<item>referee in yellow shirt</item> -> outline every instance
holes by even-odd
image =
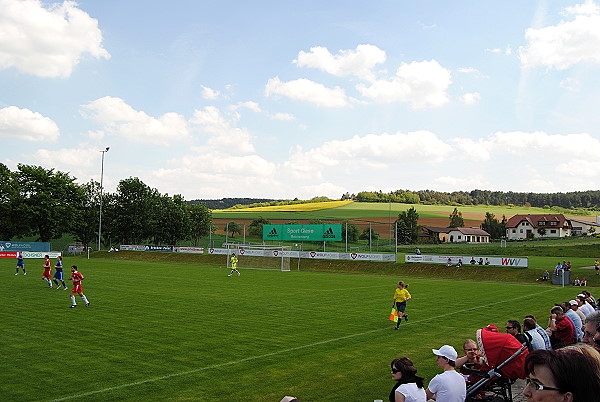
[[[408,322],[408,316],[405,312],[406,306],[406,301],[412,298],[407,289],[409,285],[404,283],[402,280],[398,284],[394,294],[393,301],[393,307],[395,307],[398,313],[398,321],[395,329],[398,330],[403,318]]]

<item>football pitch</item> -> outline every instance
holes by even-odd
[[[12,401],[196,400],[201,401],[279,401],[284,395],[293,395],[304,401],[359,401],[386,400],[392,385],[389,364],[392,359],[405,355],[411,358],[427,383],[439,371],[430,349],[451,344],[460,352],[464,339],[474,337],[476,329],[495,323],[503,332],[507,319],[521,320],[525,314],[535,314],[542,326],[546,325],[549,311],[555,302],[572,299],[578,292],[574,289],[542,285],[402,278],[398,277],[248,269],[241,268],[241,276],[227,277],[228,269],[192,265],[76,258],[65,258],[65,267],[76,264],[84,276],[83,289],[91,304],[87,309],[77,295],[78,308],[70,309],[69,291],[50,289],[41,279],[41,260],[27,261],[28,275],[14,275],[14,260],[0,260],[4,280],[0,288],[2,327],[0,333],[0,400]],[[410,318],[397,332],[388,318],[396,282],[401,279],[409,283],[412,296],[407,308]]]

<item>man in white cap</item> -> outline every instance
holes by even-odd
[[[579,305],[577,301],[573,299],[574,300],[570,300],[571,310],[572,310],[579,316],[582,321],[583,322],[584,322],[586,317],[585,316],[581,310],[579,309]]]
[[[439,402],[464,402],[466,395],[466,382],[462,375],[455,371],[455,362],[458,356],[456,351],[451,345],[444,345],[438,350],[432,349],[433,354],[436,355],[437,366],[444,370],[444,372],[435,376],[430,382],[426,391],[426,395],[428,399],[434,399]]]

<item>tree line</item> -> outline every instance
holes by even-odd
[[[92,180],[85,184],[79,184],[69,174],[37,166],[19,164],[15,172],[0,163],[0,240],[32,236],[43,242],[49,242],[66,234],[72,235],[77,242],[85,245],[96,244],[100,220],[100,203],[102,199],[102,242],[106,248],[112,244],[162,244],[175,245],[184,240],[189,240],[195,245],[214,230],[211,211],[203,204],[188,205],[181,195],[170,196],[150,187],[137,178],[122,179],[119,183],[115,193],[101,192],[100,184]]]
[[[363,191],[356,194],[346,193],[342,195],[341,200],[354,200],[360,202],[389,202],[419,204],[464,205],[490,205],[507,206],[512,205],[536,207],[542,208],[557,207],[568,209],[600,209],[600,190],[595,190],[560,193],[535,193],[531,192],[525,193],[481,190],[444,192],[429,190],[412,191],[408,190],[398,190],[386,193],[379,191]]]

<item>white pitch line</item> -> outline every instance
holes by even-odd
[[[318,342],[306,345],[290,348],[261,355],[249,357],[243,359],[217,364],[183,372],[176,373],[121,385],[64,397],[52,400],[49,402],[56,402],[79,398],[107,392],[163,380],[171,378],[219,368],[273,356],[317,346],[379,332],[389,330],[389,326],[364,332]],[[409,323],[405,323],[404,326],[433,320],[478,309],[482,307],[486,307],[510,302],[553,291],[553,289],[543,291],[493,303],[481,305],[462,310],[458,310],[420,320],[413,320]]]

